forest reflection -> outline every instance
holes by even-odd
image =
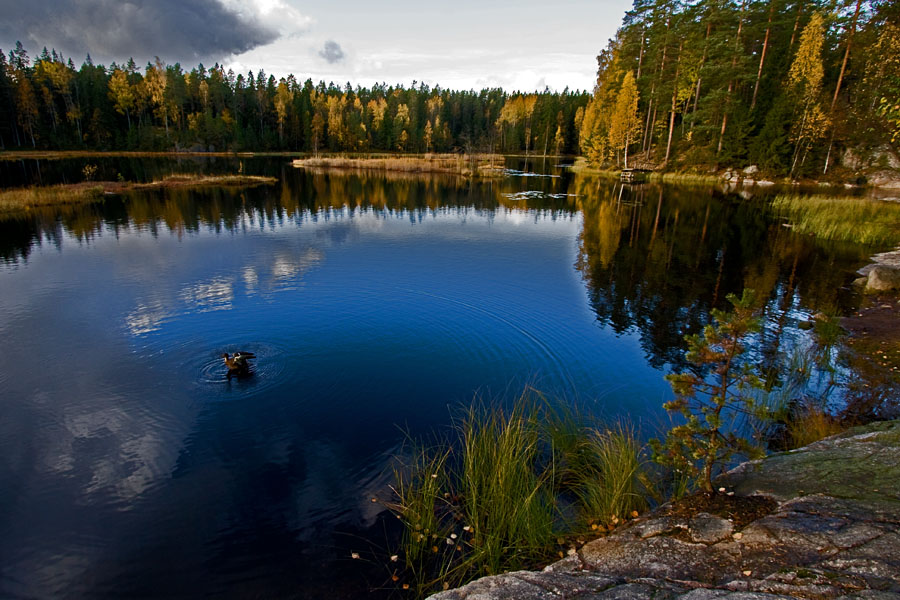
[[[696,333],[710,319],[710,309],[727,307],[726,295],[752,287],[765,302],[764,317],[766,324],[758,350],[766,364],[775,364],[786,324],[805,313],[845,311],[853,302],[853,294],[846,284],[851,273],[869,253],[859,246],[816,243],[811,237],[795,234],[770,215],[764,200],[745,200],[737,196],[725,196],[713,189],[593,184],[587,181],[576,182],[577,205],[585,220],[580,238],[577,266],[587,284],[590,302],[600,322],[621,333],[637,327],[647,358],[656,368],[668,364],[684,368],[685,334]],[[592,192],[582,186],[594,185]]]
[[[726,295],[750,286],[765,300],[766,327],[759,348],[763,360],[775,362],[785,327],[804,313],[846,311],[855,299],[846,284],[850,275],[868,255],[870,249],[847,244],[823,244],[785,228],[768,210],[766,199],[747,199],[715,189],[644,184],[635,186],[584,176],[507,179],[502,182],[474,181],[456,177],[407,174],[364,174],[286,170],[277,186],[241,190],[222,188],[136,192],[95,205],[37,210],[27,217],[0,221],[0,255],[7,264],[26,262],[35,248],[46,245],[61,247],[66,237],[88,245],[95,237],[138,232],[182,236],[204,231],[238,233],[253,230],[272,230],[322,219],[351,218],[362,211],[383,218],[403,218],[415,222],[436,214],[468,214],[489,220],[500,211],[519,211],[530,220],[583,217],[574,265],[586,283],[589,302],[600,323],[618,333],[639,330],[642,347],[652,366],[684,366],[685,334],[695,332],[709,320],[710,309],[727,307]]]

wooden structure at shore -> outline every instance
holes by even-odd
[[[646,169],[632,168],[622,169],[620,176],[620,181],[624,183],[642,183],[649,180],[650,170]]]

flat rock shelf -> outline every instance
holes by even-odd
[[[684,598],[695,600],[726,598],[745,600],[783,598],[845,598],[900,599],[900,420],[863,426],[797,450],[742,464],[716,481],[736,497],[767,499],[771,507],[746,523],[723,510],[690,514],[668,504],[607,537],[586,544],[579,552],[538,572],[521,571],[480,579],[460,588],[435,594],[433,600],[641,599]]]

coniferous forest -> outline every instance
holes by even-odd
[[[300,81],[292,75],[278,80],[265,72],[237,74],[217,64],[208,69],[201,64],[189,71],[157,60],[140,69],[133,60],[104,67],[87,58],[80,67],[56,52],[45,49],[34,60],[20,43],[7,57],[0,53],[0,141],[5,148],[124,150],[168,150],[176,147],[236,151],[385,151],[426,152],[433,151],[577,153],[576,113],[586,105],[590,94],[580,92],[509,94],[500,89],[454,91],[414,84],[409,87],[380,84],[367,88]]]
[[[97,65],[88,56],[81,66],[46,48],[33,60],[21,44],[0,58],[0,142],[4,148],[127,150],[213,149],[223,151],[450,151],[585,155],[596,166],[649,166],[678,171],[756,165],[772,175],[817,177],[842,164],[850,165],[900,142],[900,4],[886,0],[823,0],[796,2],[785,0],[636,0],[615,37],[598,56],[598,80],[592,95],[579,92],[508,93],[500,89],[453,91],[427,85],[352,87],[257,73],[237,74],[219,65],[186,69],[157,60],[140,69],[132,59],[123,64]]]
[[[884,0],[822,0],[797,2],[786,0],[637,0],[616,35],[599,56],[598,85],[580,123],[581,149],[592,163],[624,163],[627,158],[669,168],[758,165],[763,171],[780,175],[822,176],[848,150],[859,155],[900,141],[900,3]]]

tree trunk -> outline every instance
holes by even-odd
[[[803,2],[797,2],[797,13],[789,45],[789,55],[791,51],[794,43],[795,42],[803,7]]]
[[[746,0],[742,0],[739,22],[736,36],[734,53],[732,59],[732,78],[729,82],[719,139],[716,155],[720,154],[722,149],[727,125],[728,114],[728,110],[734,85],[733,73],[736,66],[744,17],[744,13],[746,4]]]
[[[852,42],[861,6],[861,0],[857,0],[855,11],[848,34],[847,43],[842,63],[833,98],[831,106],[831,112],[833,117],[833,115],[845,72],[848,60]],[[832,127],[834,126],[832,122]]]
[[[768,21],[764,39],[763,49],[762,49],[758,71],[751,102],[750,108],[751,112],[754,109],[757,99],[758,92],[766,54],[770,35],[770,32],[774,9],[774,0],[771,0]]]
[[[644,50],[645,32],[642,28],[641,35],[641,45],[639,55],[639,62],[637,70],[636,80],[641,78],[642,61]]]
[[[707,57],[708,45],[708,40],[711,30],[711,20],[708,20],[703,53],[698,74],[693,103],[691,125],[691,132],[693,130],[696,119],[696,115],[701,87],[702,76],[701,75]]]
[[[679,52],[676,64],[676,70],[673,85],[673,90],[670,114],[669,127],[664,164],[667,164],[669,160],[672,140],[677,99],[679,73],[680,71],[680,61],[683,44],[683,42],[679,44]]]

